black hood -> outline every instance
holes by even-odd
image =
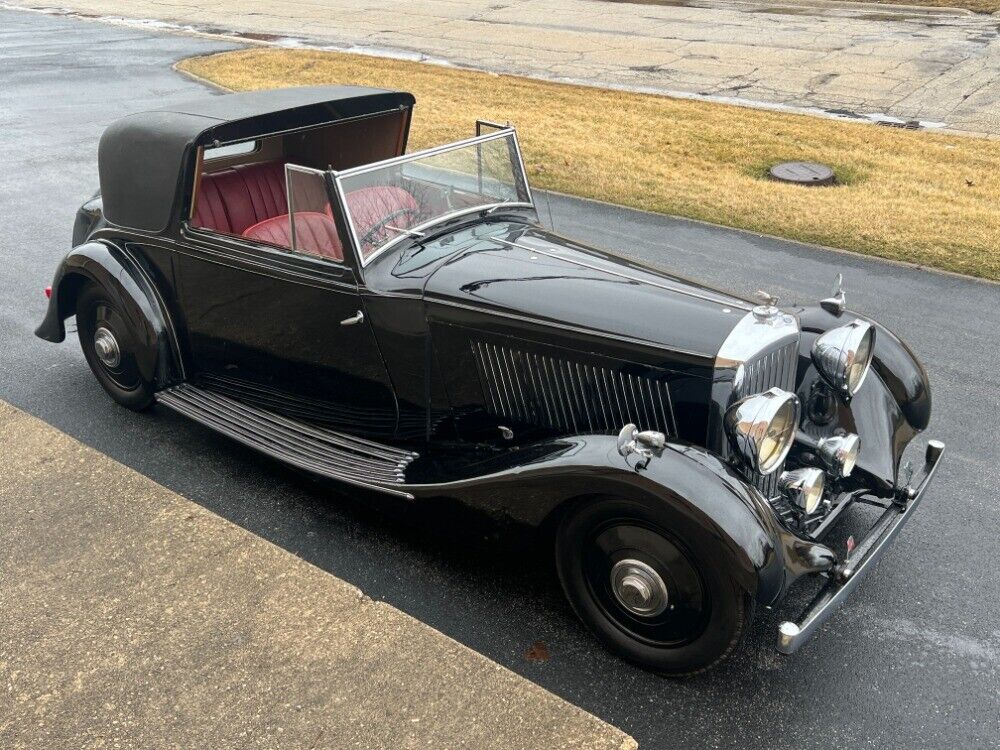
[[[433,274],[424,288],[427,301],[445,301],[589,331],[712,360],[728,335],[750,308],[750,303],[739,298],[578,243],[530,224],[498,222],[450,235],[435,242],[454,243],[448,258]]]

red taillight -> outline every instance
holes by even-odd
[[[52,286],[49,286],[45,287],[44,292],[45,296],[50,299],[52,295]]]

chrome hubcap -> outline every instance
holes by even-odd
[[[94,346],[96,354],[102,363],[107,367],[112,369],[118,367],[121,361],[121,355],[118,343],[112,332],[106,328],[101,327],[96,330],[94,337]]]
[[[641,561],[633,559],[625,559],[616,563],[611,570],[611,583],[614,594],[621,605],[630,612],[639,616],[652,617],[662,613],[668,606],[668,594],[666,586],[660,575],[649,565]]]

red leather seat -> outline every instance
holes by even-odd
[[[242,234],[252,225],[288,212],[285,184],[284,162],[278,161],[239,166],[202,175],[192,219],[193,226],[236,235]]]
[[[291,247],[291,229],[289,220],[284,163],[279,160],[238,166],[202,175],[192,219],[192,226],[242,236],[283,247]],[[408,191],[394,186],[371,186],[357,189],[347,194],[346,199],[359,238],[388,218],[394,226],[405,228],[412,225],[419,209],[418,203]],[[310,206],[325,207],[325,214],[319,211],[296,212],[297,250],[339,260],[343,260],[343,253],[323,187],[304,182],[297,188],[306,192],[296,199]],[[366,256],[374,244],[381,244],[381,237],[369,242],[363,250]]]
[[[393,186],[374,186],[355,189],[345,196],[358,239],[362,239],[368,231],[389,219],[388,223],[399,228],[407,228],[412,225],[419,211],[419,206],[412,194],[401,188]],[[366,251],[371,248],[362,248]]]
[[[327,214],[314,212],[296,212],[294,216],[296,237],[296,251],[311,254],[339,261],[343,261],[343,251],[334,222]],[[243,233],[244,237],[283,247],[291,247],[291,224],[289,215],[285,214],[262,221],[246,229]]]

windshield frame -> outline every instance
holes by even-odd
[[[413,241],[416,233],[422,233],[429,228],[463,216],[493,210],[500,207],[536,209],[525,169],[523,157],[515,128],[506,127],[495,132],[458,141],[339,171],[333,170],[328,171],[337,192],[337,199],[344,213],[344,222],[349,232],[359,267],[364,267],[392,248],[407,240]],[[408,228],[408,233],[401,233],[381,246],[367,257],[363,256],[360,243],[346,200],[343,179],[467,147],[503,138],[511,138],[517,158],[517,165],[527,196],[527,201],[505,201],[469,207],[443,214],[421,224]]]

